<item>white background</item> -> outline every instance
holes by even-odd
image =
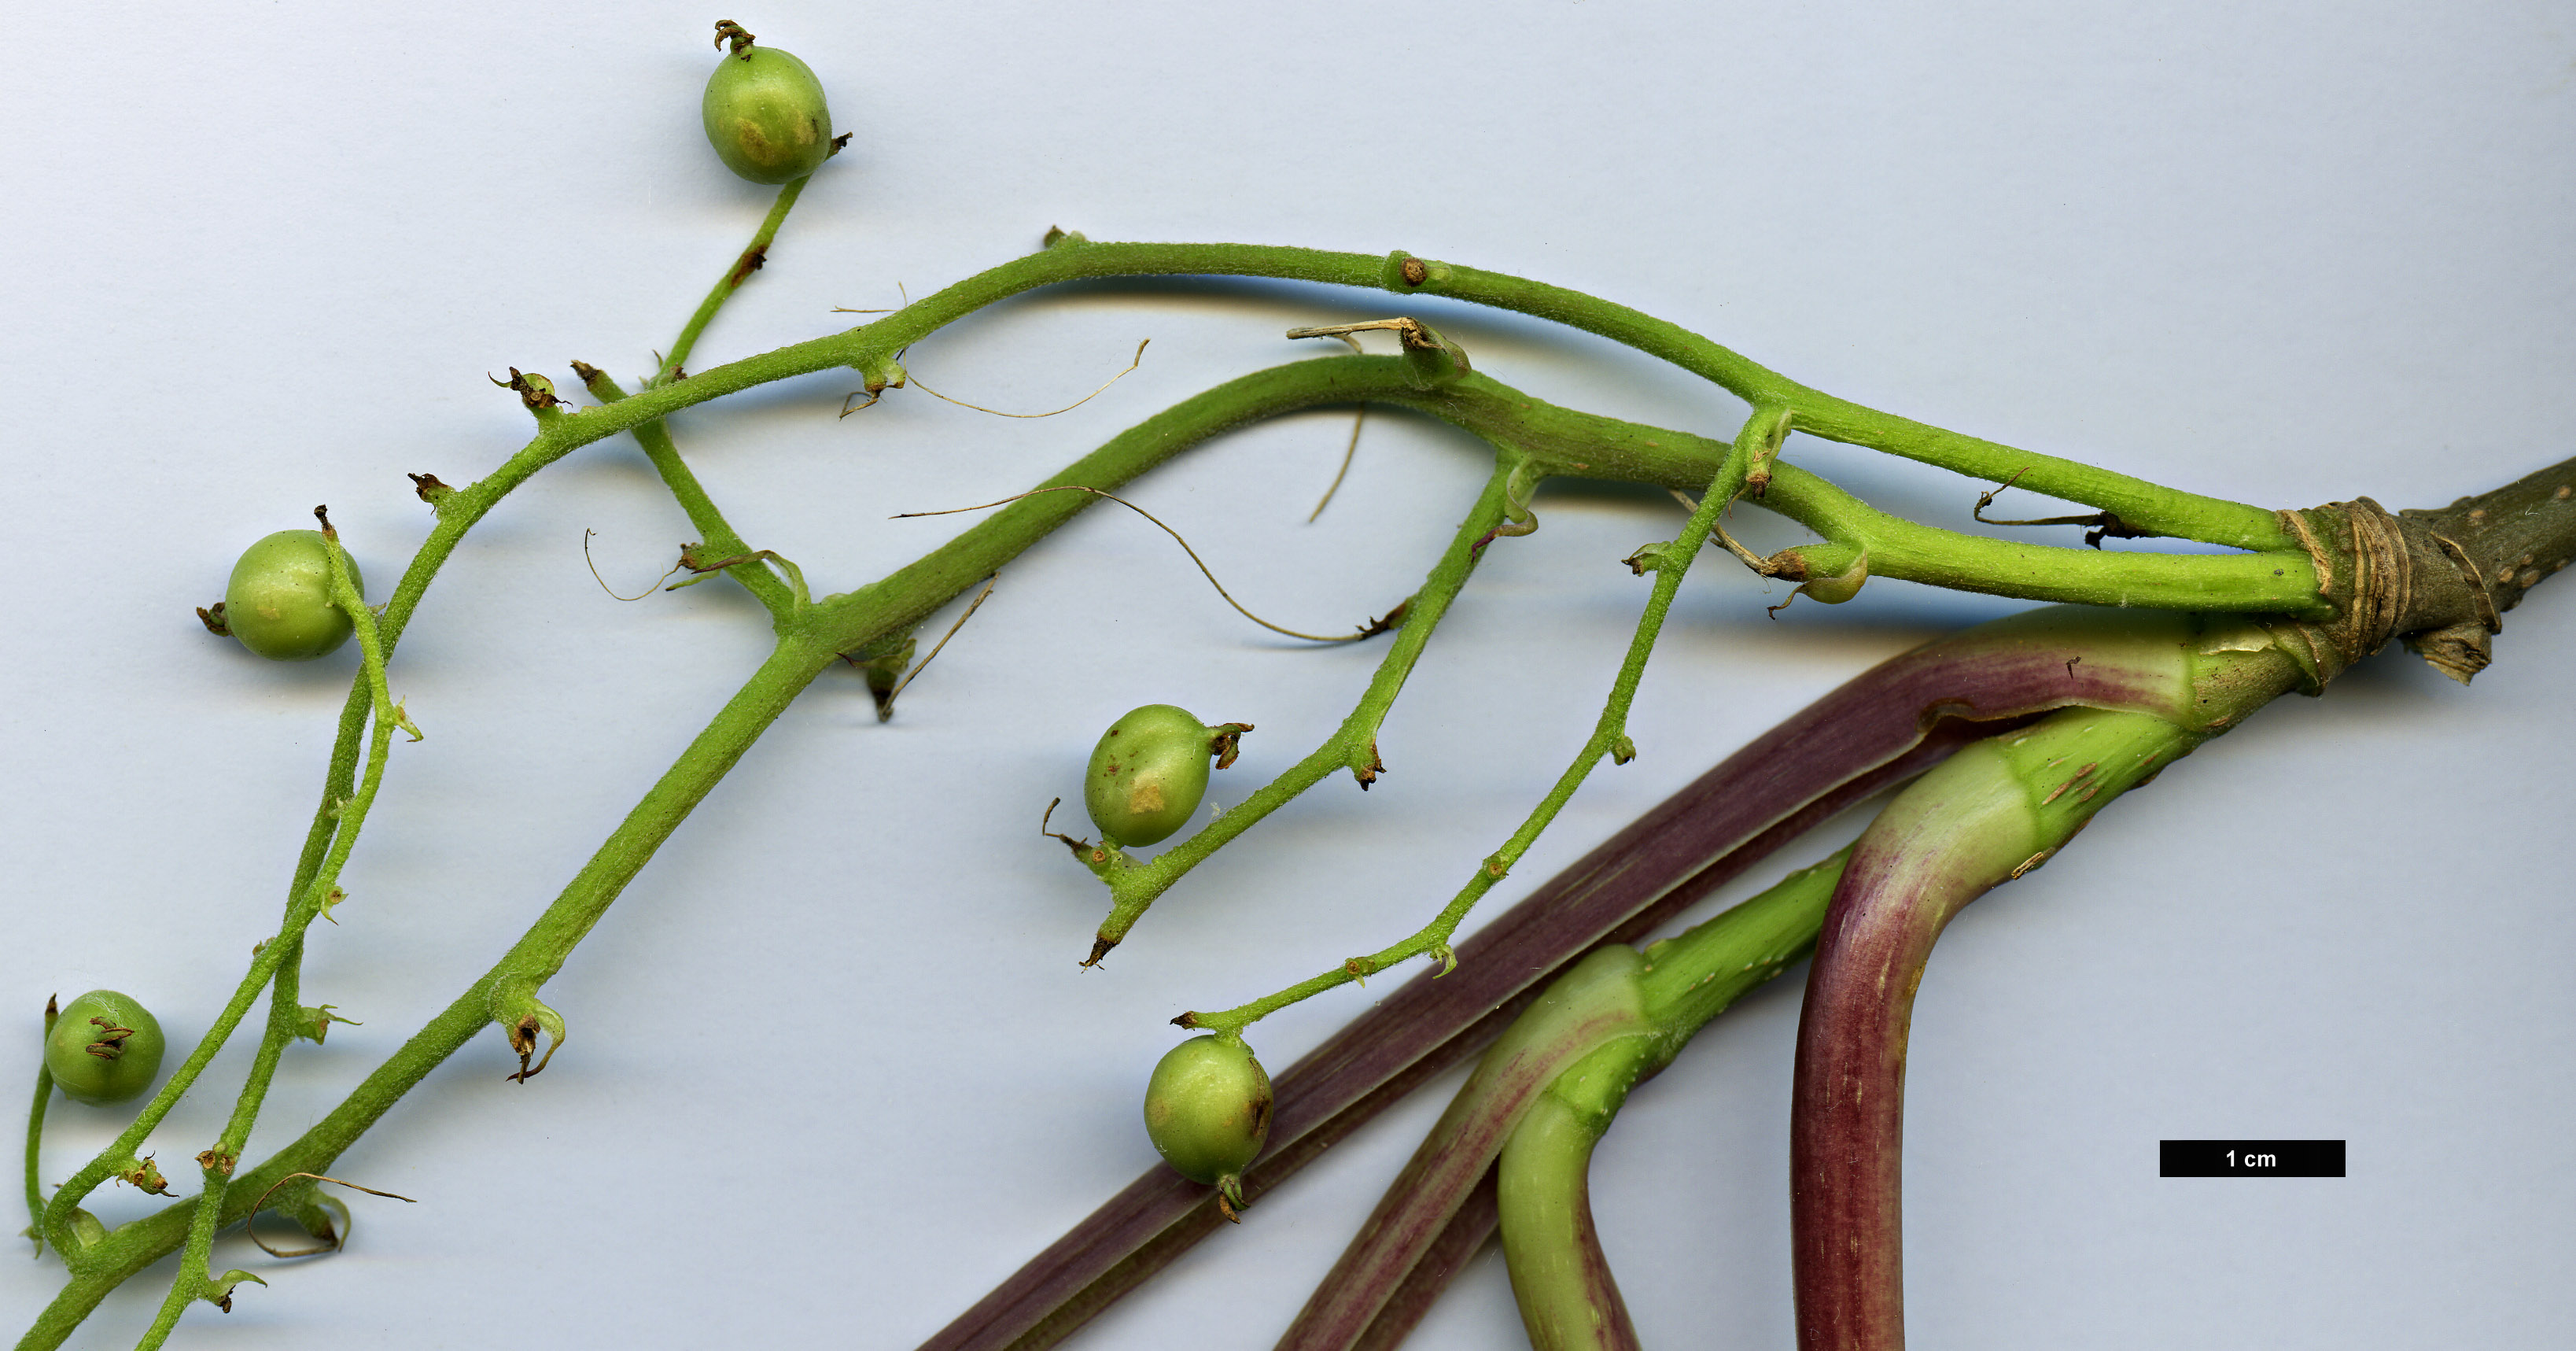
[[[854,147],[816,180],[763,271],[699,347],[700,367],[827,331],[1031,249],[1052,223],[1105,239],[1236,240],[1413,253],[1541,278],[1643,307],[1834,393],[1948,426],[2263,505],[2441,505],[2569,454],[2572,16],[2567,5],[2218,5],[1083,4],[998,5],[87,5],[21,32],[0,97],[0,365],[10,584],[0,589],[1,834],[0,1087],[31,1078],[42,999],[108,985],[146,999],[183,1049],[209,1022],[277,913],[355,655],[276,667],[198,629],[238,549],[326,501],[382,598],[430,522],[402,473],[471,481],[525,440],[525,414],[484,375],[590,359],[632,380],[742,244],[768,195],[725,174],[696,127],[712,19],[731,16],[818,69]],[[227,1235],[216,1256],[273,1282],[182,1325],[190,1347],[914,1345],[1152,1161],[1135,1102],[1176,1011],[1235,1004],[1410,932],[1514,825],[1587,731],[1645,589],[1616,560],[1681,520],[1656,494],[1550,490],[1538,534],[1494,548],[1385,727],[1382,786],[1327,782],[1174,889],[1102,970],[1077,971],[1104,896],[1034,829],[1110,717],[1149,700],[1260,725],[1213,795],[1229,805],[1330,731],[1382,649],[1305,651],[1242,624],[1141,520],[1098,510],[1006,572],[993,599],[880,727],[855,676],[827,674],[688,823],[545,992],[573,1034],[545,1077],[521,1088],[497,1032],[454,1056],[334,1170],[420,1204],[354,1198],[356,1239],[340,1257],[281,1265]],[[2550,585],[2514,614],[2472,691],[2396,652],[2208,747],[1951,928],[1918,1005],[1907,1147],[1910,1335],[1916,1348],[2533,1345],[2570,1321],[2568,778],[2576,614]],[[552,467],[470,536],[410,628],[393,679],[429,740],[400,748],[339,915],[313,939],[304,990],[365,1022],[290,1055],[251,1153],[297,1133],[488,965],[759,657],[759,612],[722,584],[620,605],[583,568],[640,591],[689,529],[622,441]],[[1284,328],[1393,314],[1388,296],[1268,284],[1083,287],[1002,305],[915,347],[910,368],[942,393],[1017,412],[1069,403],[1154,338],[1142,369],[1074,414],[1006,422],[909,393],[841,422],[847,374],[792,381],[679,417],[675,434],[743,533],[841,591],[911,558],[967,522],[884,519],[1014,492],[1151,411],[1237,373],[1310,354]],[[1790,1345],[1784,1156],[1796,975],[1750,998],[1628,1109],[1595,1166],[1604,1237],[1648,1345]],[[1342,496],[1308,527],[1350,416],[1318,411],[1212,443],[1139,486],[1252,607],[1297,627],[1351,625],[1411,590],[1481,478],[1476,444],[1405,416],[1372,417]],[[1761,613],[1778,595],[1714,555],[1691,577],[1635,711],[1636,764],[1601,771],[1490,907],[1497,909],[1768,724],[1880,657],[2011,606],[1879,582],[1848,606]],[[1266,1346],[1438,1108],[1428,1098],[1355,1140],[1077,1340],[1089,1347]],[[1575,406],[1725,436],[1742,406],[1654,361],[1531,321],[1423,303],[1492,376]],[[2344,1181],[2159,1181],[2159,1137],[2349,1138]],[[1895,510],[1962,527],[1975,485],[1799,438],[1789,455]],[[1498,1259],[1484,1257],[1414,1344],[1483,1349],[1518,1337]],[[153,1139],[172,1175],[214,1135],[248,1058],[245,1035]],[[1252,1039],[1275,1071],[1380,992],[1373,984],[1274,1017]],[[108,1301],[76,1345],[128,1345],[167,1285],[167,1262]],[[43,1165],[58,1182],[123,1118],[58,1103]],[[0,1307],[29,1319],[61,1278],[53,1261],[0,1263]],[[147,1207],[114,1187],[92,1202],[112,1223]]]

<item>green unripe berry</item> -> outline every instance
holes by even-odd
[[[134,999],[117,991],[97,990],[82,994],[63,1007],[45,1037],[44,1062],[55,1083],[73,1100],[101,1106],[132,1099],[148,1090],[156,1079],[165,1048],[165,1039],[157,1020]]]
[[[1113,844],[1145,846],[1164,840],[1187,823],[1205,795],[1212,755],[1221,757],[1219,767],[1232,763],[1236,737],[1252,728],[1246,723],[1209,727],[1181,708],[1157,703],[1136,708],[1117,720],[1101,737],[1090,758],[1085,780],[1085,804],[1095,825]]]
[[[748,45],[747,35],[737,41],[737,51],[724,56],[707,82],[702,101],[702,118],[708,140],[729,169],[748,181],[764,184],[783,184],[810,174],[833,152],[833,134],[824,90],[808,65],[781,50]]]
[[[1165,1055],[1152,1073],[1144,1103],[1144,1117],[1150,1139],[1169,1165],[1188,1179],[1217,1186],[1230,1209],[1242,1206],[1240,1175],[1261,1150],[1270,1124],[1273,1100],[1271,1079],[1241,1039],[1209,1034],[1183,1042]]]
[[[331,598],[328,546],[323,534],[314,530],[286,530],[264,537],[245,551],[231,573],[223,608],[223,620],[232,635],[253,653],[275,660],[310,660],[335,651],[354,632],[351,618]],[[364,582],[353,559],[348,565],[352,582],[363,595]]]

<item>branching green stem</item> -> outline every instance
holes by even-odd
[[[69,1240],[70,1212],[140,1146],[193,1083],[290,956],[299,952],[301,935],[327,902],[381,785],[392,733],[399,717],[386,690],[382,666],[387,649],[373,615],[350,583],[345,556],[332,538],[330,550],[335,601],[352,613],[367,667],[359,685],[377,715],[364,775],[355,795],[337,805],[336,828],[320,868],[289,909],[278,933],[261,946],[248,972],[208,1032],[123,1134],[59,1188],[45,1210],[43,1230],[76,1272],[93,1264],[90,1253]],[[255,1085],[244,1089],[242,1110],[254,1116],[267,1079],[255,1070]],[[263,1044],[260,1060],[272,1071],[280,1045]]]
[[[728,522],[680,454],[665,422],[657,421],[636,426],[631,433],[666,486],[689,519],[711,556],[730,558],[754,552]],[[793,603],[788,587],[766,567],[746,564],[725,571],[759,600],[777,622],[789,614]],[[588,366],[580,368],[588,390],[605,405],[630,397],[607,372]]]
[[[680,455],[665,423],[658,421],[635,426],[633,436],[699,534],[700,542],[716,557],[733,557],[753,552],[729,524]],[[680,333],[662,367],[647,382],[647,388],[672,382],[699,336],[729,298],[765,260],[768,248],[811,175],[785,184],[751,242],[706,297]],[[745,566],[728,570],[779,621],[791,607],[788,591],[766,567]],[[574,367],[595,399],[607,404],[629,397],[613,378],[598,368],[577,361]]]
[[[2320,615],[2314,564],[2304,551],[2230,555],[2174,555],[2015,544],[1928,527],[1875,511],[1814,474],[1776,463],[1763,505],[1887,555],[1871,554],[1872,573],[2010,596],[2108,605]],[[1632,423],[1548,404],[1480,373],[1431,390],[1390,379],[1374,398],[1431,414],[1523,455],[1521,481],[1543,474],[1573,474],[1705,489],[1733,454],[1748,461],[1782,409],[1759,404],[1738,435],[1741,450],[1690,433]],[[1433,576],[1353,719],[1309,756],[1190,838],[1139,866],[1103,851],[1088,861],[1112,886],[1113,909],[1096,937],[1093,960],[1118,944],[1155,900],[1214,851],[1337,769],[1373,764],[1375,734],[1406,672],[1439,612],[1424,606],[1435,585],[1464,584],[1465,571],[1444,572],[1461,554],[1455,544]],[[1193,1014],[1208,1027],[1257,1007],[1238,1027],[1314,993],[1439,947],[1493,880],[1487,877],[1424,930],[1404,942],[1226,1014]],[[1553,818],[1563,799],[1553,795],[1499,857],[1507,869]],[[1598,750],[1588,746],[1568,778],[1576,784],[1621,733],[1612,729]],[[1738,466],[1727,480],[1740,488],[1746,469]],[[1463,525],[1456,540],[1485,537]],[[1455,591],[1436,593],[1442,610]],[[1613,694],[1622,718],[1627,696]],[[1803,546],[1821,556],[1830,546]]]
[[[540,981],[554,972],[651,855],[795,695],[845,649],[912,625],[1069,520],[1093,500],[1088,494],[1055,493],[1016,502],[873,586],[816,602],[787,627],[772,655],[647,794],[549,908],[507,954],[318,1122],[272,1158],[233,1177],[215,1227],[244,1220],[250,1198],[291,1173],[324,1171],[414,1085],[491,1023],[490,996],[504,981]],[[1207,437],[1253,419],[1318,404],[1368,399],[1405,380],[1401,358],[1346,357],[1296,363],[1242,377],[1149,418],[1049,480],[1114,487]],[[186,1240],[196,1206],[190,1201],[122,1226],[83,1252],[67,1285],[19,1342],[21,1351],[58,1346],[109,1290]],[[377,623],[379,650],[389,654],[430,579],[466,529],[513,486],[562,453],[557,440],[566,416],[493,475],[443,500],[439,521]],[[289,952],[274,941],[263,948],[235,1003],[165,1090],[168,1098],[203,1065]],[[344,854],[344,836],[332,837],[286,922],[295,933],[312,919]],[[351,698],[361,731],[373,691],[363,679]],[[48,1215],[47,1235],[60,1234],[60,1219]],[[68,1211],[68,1186],[55,1203]]]
[[[2135,530],[2249,549],[2275,551],[2297,547],[2272,512],[2246,504],[2191,494],[2064,459],[2007,447],[1863,407],[1793,382],[1697,334],[1621,305],[1522,278],[1394,255],[1386,257],[1287,247],[1233,244],[1090,243],[1068,235],[1055,245],[963,280],[872,323],[704,371],[617,404],[556,420],[553,430],[581,444],[759,384],[846,365],[879,380],[895,373],[894,354],[959,318],[1033,288],[1075,280],[1148,275],[1232,275],[1304,280],[1392,291],[1443,295],[1562,322],[1619,341],[1705,377],[1757,406],[1795,407],[1798,431],[1887,451],[1991,482],[2017,478],[2020,487],[2112,511]]]
[[[1750,501],[1814,528],[1833,542],[1794,549],[1818,575],[1830,575],[1866,548],[1869,574],[2022,598],[2116,606],[2288,613],[2321,618],[2316,571],[2309,555],[2296,546],[2256,554],[2206,555],[2108,551],[2003,541],[1931,527],[1876,511],[1817,475],[1774,461],[1767,495]],[[1728,445],[1689,432],[1634,423],[1545,403],[1478,372],[1434,393],[1390,397],[1493,440],[1521,446],[1552,474],[1633,481],[1686,491],[1699,491],[1728,451]],[[1802,408],[1795,425],[1807,426]]]
[[[267,1024],[232,1115],[215,1144],[200,1157],[201,1188],[177,1275],[137,1351],[157,1351],[205,1286],[213,1238],[218,1231],[233,1172],[285,1051],[301,1031],[300,964],[303,935],[300,929],[275,939],[284,951],[271,983]],[[338,538],[326,525],[325,540],[333,601],[351,618],[362,655],[361,679],[370,694],[372,735],[362,802],[343,812],[341,832],[352,845],[381,779],[394,728],[408,722],[391,697],[385,665],[385,647]],[[323,884],[328,889],[338,870],[335,862]],[[336,858],[346,859],[347,848],[335,850]]]
[[[1270,1013],[1318,993],[1367,976],[1414,957],[1428,955],[1453,963],[1448,941],[1473,906],[1504,876],[1550,823],[1597,763],[1625,741],[1625,717],[1681,580],[1708,537],[1717,516],[1742,488],[1752,455],[1775,410],[1756,407],[1678,539],[1656,552],[1656,581],[1611,692],[1589,738],[1551,790],[1504,845],[1486,859],[1467,884],[1432,922],[1401,942],[1368,956],[1351,958],[1342,965],[1266,997],[1218,1014],[1186,1014],[1184,1024],[1235,1034]]]
[[[1521,463],[1519,455],[1503,452],[1478,499],[1452,535],[1451,543],[1410,601],[1403,624],[1358,703],[1336,731],[1308,755],[1190,837],[1145,864],[1122,866],[1101,850],[1093,851],[1112,890],[1112,911],[1098,931],[1089,963],[1094,963],[1119,942],[1150,905],[1180,877],[1257,822],[1337,770],[1348,770],[1365,786],[1384,768],[1377,751],[1377,733],[1439,621],[1462,588],[1505,515],[1509,482]]]
[[[1677,362],[1764,408],[1795,406],[1799,430],[1888,450],[1990,480],[2018,475],[2023,487],[2113,511],[2135,529],[2266,550],[2289,545],[2270,513],[1944,432],[1809,391],[1697,335],[1619,305],[1517,278],[1412,259],[1242,245],[1087,244],[1076,238],[952,286],[870,325],[677,379],[681,365],[708,320],[757,264],[802,184],[786,187],[754,241],[692,319],[651,388],[593,410],[537,409],[538,435],[486,478],[437,500],[438,520],[374,625],[361,621],[368,671],[351,691],[284,919],[209,1032],[123,1136],[54,1195],[39,1227],[72,1266],[72,1280],[21,1346],[55,1346],[110,1287],[198,1228],[178,1205],[82,1248],[63,1242],[76,1205],[150,1134],[266,989],[300,953],[300,935],[325,903],[379,785],[394,718],[377,716],[363,783],[351,792],[370,715],[386,707],[383,666],[435,575],[471,527],[528,477],[586,443],[656,424],[677,410],[787,377],[849,365],[876,379],[902,349],[954,319],[1036,286],[1099,276],[1194,274],[1267,276],[1445,295],[1563,321]],[[325,1164],[488,1019],[487,995],[500,983],[549,976],[658,845],[803,686],[840,653],[909,627],[1080,510],[1087,498],[1059,493],[1016,504],[915,564],[861,591],[829,598],[780,618],[778,650],[647,796],[512,953],[292,1147],[193,1209],[217,1226],[240,1219],[245,1189]],[[1419,407],[1468,426],[1505,415],[1510,391],[1473,382],[1425,392],[1404,376],[1402,359],[1344,358],[1260,372],[1166,411],[1074,465],[1055,482],[1112,486],[1197,439],[1254,418],[1316,403],[1376,399]],[[1374,729],[1438,615],[1418,600],[1403,667],[1387,666],[1348,728]],[[665,476],[712,546],[739,542],[683,467]],[[1510,483],[1489,489],[1470,522],[1488,517],[1453,568],[1460,583],[1489,532],[1512,510]],[[1312,775],[1375,767],[1356,735],[1338,739]],[[1505,458],[1526,470],[1589,472],[1581,454],[1559,466],[1521,444]],[[267,1046],[242,1110],[253,1114],[275,1060]],[[1676,452],[1676,463],[1699,462],[1703,482],[1713,455]],[[1497,855],[1506,870],[1525,840]]]
[[[1794,548],[1809,576],[1834,576],[1865,554],[1868,575],[1899,578],[1953,589],[2048,601],[2244,613],[2285,613],[2308,619],[2331,618],[2334,608],[2318,597],[2313,560],[2301,550],[2202,556],[2048,546],[1958,533],[1924,525],[1876,510],[1818,475],[1781,463],[1761,504],[1826,536],[1829,544]]]

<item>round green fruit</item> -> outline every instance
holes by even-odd
[[[1186,711],[1168,704],[1140,706],[1120,718],[1103,734],[1091,755],[1085,778],[1085,804],[1093,822],[1111,843],[1132,846],[1153,845],[1185,826],[1205,796],[1212,756],[1220,756],[1219,768],[1233,761],[1235,738],[1252,728],[1247,723],[1208,727]]]
[[[318,658],[336,650],[353,632],[352,620],[331,598],[328,546],[323,534],[314,530],[285,530],[264,537],[245,551],[233,569],[225,596],[223,619],[231,634],[253,653],[275,660],[306,660]],[[363,595],[364,582],[353,559],[348,564],[352,582]]]
[[[701,103],[705,134],[724,163],[741,178],[760,184],[783,184],[813,173],[833,151],[831,121],[823,88],[809,67],[795,56],[776,49],[747,46],[723,57],[707,83]]]
[[[164,1035],[156,1019],[134,999],[117,991],[97,990],[80,995],[62,1008],[45,1038],[44,1062],[53,1080],[71,1099],[92,1105],[106,1105],[129,1100],[147,1091],[156,1079],[165,1048]]]
[[[1231,1205],[1241,1206],[1240,1175],[1260,1151],[1270,1124],[1273,1102],[1272,1082],[1247,1045],[1238,1038],[1210,1035],[1185,1041],[1166,1054],[1154,1069],[1143,1105],[1148,1136],[1168,1163],[1186,1178],[1217,1186]]]
[[[1157,704],[1136,708],[1114,722],[1095,745],[1085,776],[1085,804],[1096,827],[1112,841],[1124,845],[1148,845],[1164,840],[1186,824],[1205,796],[1214,733],[1189,712],[1171,705]]]

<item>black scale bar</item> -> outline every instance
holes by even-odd
[[[2230,1140],[2164,1140],[2160,1142],[2160,1176],[2165,1177],[2346,1177],[2346,1140]]]

